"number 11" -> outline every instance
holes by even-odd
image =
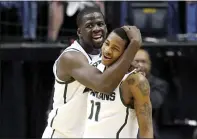
[[[95,119],[95,121],[98,121],[98,116],[100,111],[101,105],[101,103],[99,102],[94,102],[92,99],[91,101],[91,106],[92,104],[91,108],[91,112],[88,118],[88,119],[92,119],[93,118],[94,110],[94,104],[96,106]]]

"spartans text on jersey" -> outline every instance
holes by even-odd
[[[91,90],[90,92],[90,96],[91,95],[99,99],[110,101],[114,101],[116,96],[115,92],[113,92],[109,95],[98,92]]]

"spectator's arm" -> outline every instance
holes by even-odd
[[[155,109],[160,108],[160,107],[163,103],[165,95],[167,94],[169,90],[168,88],[168,84],[165,82],[158,79],[157,78],[156,82],[154,82],[151,88],[150,96],[152,105],[152,108]]]

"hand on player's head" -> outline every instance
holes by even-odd
[[[127,35],[131,42],[132,41],[138,43],[138,44],[141,48],[142,42],[142,40],[140,30],[135,26],[123,26],[122,28],[124,29]]]

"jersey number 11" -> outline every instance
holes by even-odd
[[[92,119],[94,114],[95,113],[95,117],[95,121],[98,121],[98,116],[100,111],[101,105],[101,103],[99,102],[94,102],[92,99],[91,102],[91,112],[88,118],[88,119]],[[96,106],[96,112],[95,112],[94,111],[94,106]]]

